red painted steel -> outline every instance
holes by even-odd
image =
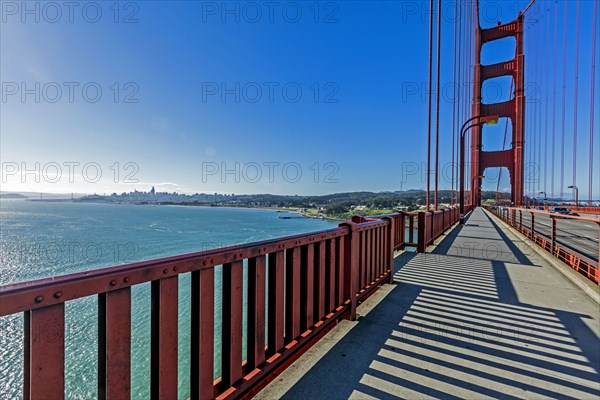
[[[211,268],[192,272],[191,281],[191,349],[190,353],[191,361],[191,386],[190,391],[192,399],[210,399],[214,397],[214,391],[213,384],[214,378],[213,374],[214,360],[214,269]]]
[[[405,240],[405,231],[417,214],[398,213],[365,219],[358,223],[347,221],[335,229],[137,263],[0,287],[0,316],[21,312],[25,312],[24,383],[25,398],[63,398],[64,391],[64,304],[74,299],[98,295],[99,359],[98,381],[100,398],[121,398],[130,396],[131,322],[131,286],[151,282],[151,398],[176,398],[178,393],[178,295],[180,274],[191,273],[189,306],[191,310],[190,355],[190,395],[191,399],[237,398],[253,391],[313,342],[342,317],[356,319],[356,305],[383,283],[392,281],[394,249],[416,244]],[[221,349],[215,349],[215,292],[222,292]],[[222,375],[214,379],[214,350],[220,351]],[[215,267],[222,266],[222,283],[215,288]],[[248,264],[248,287],[243,287],[243,260]],[[243,335],[242,316],[246,312],[248,324]],[[248,358],[242,361],[242,347],[246,344]],[[248,299],[246,311],[242,301],[246,289]],[[49,336],[47,326],[54,327]]]
[[[314,244],[310,244],[302,247],[301,259],[302,257],[301,266],[301,331],[305,331],[311,327],[315,322],[314,313],[315,295],[314,274],[315,270],[314,255]]]
[[[334,310],[336,306],[335,301],[336,274],[336,256],[335,239],[331,239],[327,241],[328,256],[327,259],[328,260],[327,267],[327,282],[328,280],[327,289],[327,313],[328,313]]]
[[[131,293],[130,288],[125,288],[114,291],[99,294],[98,299],[99,304],[98,309],[98,399],[117,399],[130,396],[130,369],[131,353],[130,347],[131,335],[130,329],[131,323]]]
[[[300,250],[297,246],[293,248],[286,250],[286,268],[285,272],[286,286],[285,300],[286,308],[286,316],[285,343],[290,345],[300,334]]]
[[[317,289],[317,293],[315,303],[315,316],[317,320],[321,320],[325,314],[325,304],[326,268],[325,263],[326,259],[325,248],[325,242],[321,241],[316,248],[315,260],[316,264],[315,285]]]
[[[452,208],[430,212],[418,212],[418,229],[417,252],[425,252],[427,247],[432,243],[452,226],[459,221],[460,216],[458,207],[452,207]],[[469,206],[465,206],[465,212],[468,213],[473,209]]]
[[[266,271],[266,264],[265,255],[250,258],[248,261],[248,303],[247,346],[247,367],[250,372],[262,364],[265,360],[265,303]]]
[[[335,239],[337,242],[337,247],[338,249],[337,254],[338,256],[336,266],[337,275],[336,292],[336,300],[338,304],[343,304],[344,300],[344,285],[345,247],[345,237],[340,237]]]
[[[227,389],[232,386],[236,385],[241,379],[243,375],[242,370],[242,312],[243,296],[242,292],[243,276],[243,268],[242,261],[237,261],[223,265],[223,277],[222,281],[223,285],[222,304],[222,325],[221,380],[223,385],[223,389]]]
[[[25,312],[25,341],[24,346],[25,360],[24,399],[31,399],[64,398],[64,351],[65,347],[64,340],[64,302],[54,305]]]
[[[525,95],[523,41],[523,35],[524,19],[521,13],[516,20],[487,29],[481,29],[478,23],[476,29],[476,44],[473,93],[472,115],[482,117],[496,115],[512,119],[512,147],[506,150],[489,152],[483,151],[482,142],[482,126],[474,126],[471,131],[471,177],[483,176],[486,168],[495,167],[507,167],[510,176],[512,204],[518,206],[523,204],[524,182],[524,135]],[[514,37],[516,41],[516,53],[514,59],[487,66],[481,65],[480,59],[482,46],[486,43],[507,37]],[[515,97],[505,102],[486,104],[482,102],[482,86],[485,80],[503,76],[513,76],[515,91]],[[474,179],[470,181],[471,191],[471,205],[481,206],[481,179]]]
[[[268,318],[269,322],[268,329],[268,343],[267,354],[270,358],[274,356],[284,347],[284,264],[284,251],[276,251],[278,252],[269,254],[268,259],[268,272],[269,276],[268,283],[268,294],[269,298],[268,307]]]
[[[177,397],[178,383],[177,379],[178,363],[177,351],[178,347],[178,276],[173,276],[165,279],[152,281],[151,290],[151,369],[151,387],[150,393],[152,399],[168,399]],[[165,268],[164,273],[169,270]]]
[[[531,210],[518,208],[500,207],[486,207],[490,212],[514,228],[541,247],[552,254],[595,283],[600,284],[600,271],[599,262],[561,244],[556,242],[556,229],[557,219],[569,219],[575,221],[581,221],[592,222],[598,224],[600,238],[600,221],[596,219],[582,217],[568,216],[560,216],[541,211]],[[552,221],[551,234],[550,238],[540,233],[535,230],[535,215],[544,215],[550,217]],[[522,224],[522,213],[530,213],[531,225],[528,227]],[[519,211],[520,217],[517,221],[516,214]],[[600,260],[600,246],[599,244],[598,255]]]

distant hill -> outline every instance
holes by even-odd
[[[0,198],[5,199],[24,199],[28,198],[27,196],[17,193],[0,193]]]
[[[9,199],[71,199],[71,197],[75,198],[79,198],[86,195],[79,193],[54,193],[21,191],[17,192],[9,191],[0,191],[0,198]]]

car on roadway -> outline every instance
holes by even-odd
[[[550,213],[562,215],[575,216],[579,216],[579,214],[568,210],[566,207],[553,207],[550,211]]]

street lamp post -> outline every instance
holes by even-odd
[[[575,185],[571,185],[567,187],[575,190],[575,206],[578,207],[578,187]]]
[[[544,206],[546,203],[547,196],[545,191],[540,191],[537,193],[541,195],[542,193],[544,196]],[[541,197],[540,199],[540,205],[541,203]]]
[[[474,189],[475,186],[475,182],[476,180],[485,178],[485,176],[483,175],[476,175],[478,176],[474,176],[471,180],[471,184]],[[473,192],[471,197],[474,198]],[[475,204],[470,204],[473,205]]]
[[[464,171],[465,147],[464,138],[466,131],[474,127],[482,125],[493,121],[497,121],[499,117],[498,115],[493,115],[491,116],[476,116],[471,118],[464,123],[461,128],[460,135],[460,189],[459,194],[460,219],[461,223],[464,223]],[[468,126],[468,124],[476,119],[477,121]]]

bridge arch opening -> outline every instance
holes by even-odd
[[[483,44],[481,48],[480,59],[481,64],[487,66],[511,60],[515,57],[516,51],[516,38],[513,36],[491,41]]]
[[[510,75],[509,75],[487,79],[483,82],[481,90],[482,104],[491,104],[505,102],[514,99],[514,78]]]
[[[482,192],[483,192],[481,200],[482,204],[497,202],[504,205],[510,205],[511,197],[511,182],[509,170],[505,167],[489,167],[484,170],[482,182]]]
[[[512,119],[505,117],[499,119],[497,124],[493,125],[487,124],[483,125],[482,130],[482,151],[498,151],[510,149],[512,142]]]

